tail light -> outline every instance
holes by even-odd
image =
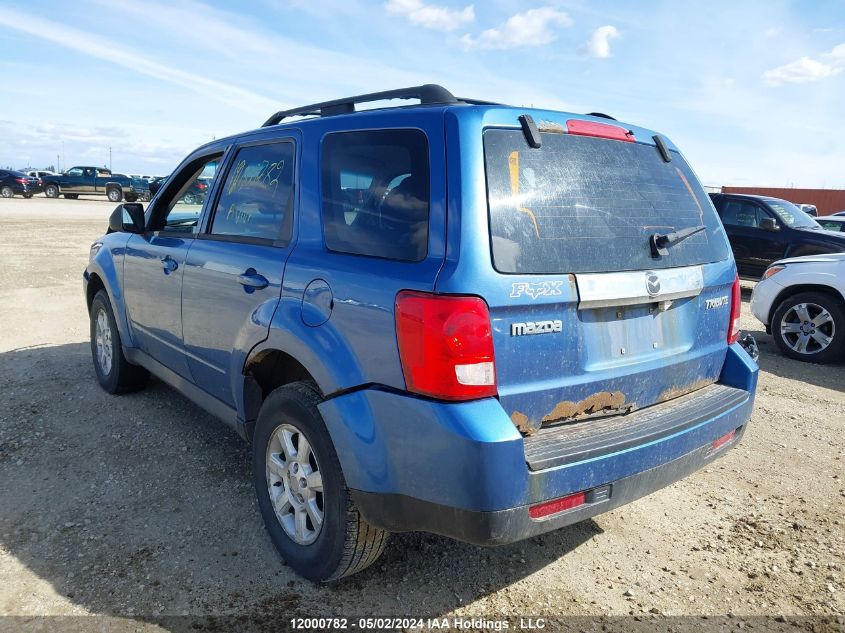
[[[445,400],[467,400],[495,396],[497,391],[492,331],[487,305],[481,298],[468,296],[440,296],[422,292],[402,291],[397,296],[395,304],[396,330],[400,358],[407,389],[412,392]]]
[[[21,184],[26,184],[30,181],[26,178],[16,178],[15,181]]]
[[[735,343],[739,339],[740,331],[741,297],[741,290],[738,276],[733,283],[731,294],[731,299],[730,316],[727,340],[729,345]]]
[[[203,190],[207,187],[206,183],[198,182],[197,184],[196,182],[196,186],[199,190]]]

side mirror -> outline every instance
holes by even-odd
[[[760,223],[759,227],[763,230],[771,232],[776,232],[780,230],[780,228],[777,223],[775,219],[771,218],[763,218]]]
[[[109,233],[117,232],[138,233],[144,233],[145,221],[143,205],[140,203],[124,203],[118,205],[112,213],[109,219]]]

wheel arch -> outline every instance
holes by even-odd
[[[822,284],[810,284],[797,284],[785,287],[776,297],[769,309],[768,320],[771,327],[774,315],[779,306],[787,299],[792,296],[806,292],[817,292],[829,295],[835,298],[845,307],[845,296],[835,288]]]
[[[86,303],[89,314],[90,312],[93,300],[97,293],[101,290],[105,290],[107,294],[109,294],[104,282],[97,273],[90,273],[88,277],[88,281],[86,289]],[[111,298],[109,295],[109,299],[111,303]]]
[[[129,324],[121,285],[122,275],[117,271],[122,269],[122,259],[115,261],[114,257],[122,258],[122,253],[125,241],[118,245],[113,243],[124,237],[128,241],[129,235],[115,233],[110,235],[118,236],[118,240],[101,238],[104,243],[87,267],[85,275],[87,282],[85,286],[86,306],[90,314],[91,302],[98,291],[102,289],[106,292],[110,302],[122,343],[126,347],[136,347]]]
[[[326,396],[318,381],[309,369],[293,355],[275,347],[265,347],[252,350],[245,363],[243,370],[243,412],[245,423],[245,435],[251,442],[255,420],[264,401],[274,389],[296,382],[305,381],[313,383],[322,397]]]

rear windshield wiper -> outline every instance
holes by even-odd
[[[650,236],[649,241],[652,257],[656,258],[662,256],[668,255],[668,247],[676,244],[706,229],[704,224],[699,226],[691,227],[670,233],[666,234],[654,234]]]

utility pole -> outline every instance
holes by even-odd
[[[109,170],[111,173],[112,169],[112,148],[113,147],[109,146]]]

